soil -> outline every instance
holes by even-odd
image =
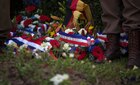
[[[8,83],[9,81],[11,85],[39,85],[39,82],[34,80],[27,75],[28,76],[21,76],[19,73],[18,69],[16,67],[14,62],[10,61],[6,62],[6,61],[4,62],[0,62],[0,75],[4,75],[5,76],[0,76],[0,82],[4,81],[5,79],[8,80]],[[78,85],[82,82],[80,81],[84,81],[86,84],[87,85],[128,85],[126,84],[128,83],[124,84],[125,83],[121,84],[121,82],[117,84],[115,84],[116,82],[103,79],[104,78],[98,78],[97,77],[96,82],[89,81],[87,80],[87,76],[79,72],[74,70],[71,68],[67,68],[66,71],[66,73],[68,73],[70,77],[71,85]],[[43,79],[47,80],[49,79],[48,77],[51,73],[51,68],[46,64],[47,65],[42,65],[43,71],[42,76],[41,74],[42,78]],[[119,79],[115,79],[119,81],[118,82],[122,80]]]

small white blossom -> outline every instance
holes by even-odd
[[[71,49],[69,44],[67,43],[65,43],[63,47],[63,50],[70,50]]]
[[[92,68],[95,69],[97,67],[94,65],[92,65]]]
[[[63,57],[66,57],[67,55],[64,51],[62,54]]]
[[[38,20],[40,17],[40,15],[36,14],[33,16],[36,17]]]
[[[134,64],[133,70],[135,70],[139,68],[135,65]]]
[[[52,48],[52,45],[48,42],[44,42],[41,44],[41,48],[42,46],[46,52],[47,51]]]
[[[34,49],[32,53],[33,56],[37,59],[41,59],[42,58],[38,53],[39,50],[38,49]]]
[[[38,24],[40,22],[38,21],[33,21],[32,23],[34,24]]]
[[[58,74],[49,80],[52,82],[53,82],[54,85],[58,85],[63,82],[63,81],[68,79],[69,77],[69,75],[67,74],[62,74],[64,75]]]
[[[73,52],[72,54],[71,52],[69,55],[70,58],[73,58],[74,56]]]
[[[81,62],[82,64],[85,63],[83,60]]]
[[[41,59],[42,57],[37,53],[35,53],[33,54],[36,59]]]
[[[20,50],[25,49],[29,46],[26,44],[24,44],[20,46],[19,49]]]

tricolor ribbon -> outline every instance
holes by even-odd
[[[43,48],[41,45],[41,44],[43,41],[44,40],[48,37],[42,37],[35,40],[31,39],[33,38],[31,37],[21,36],[23,37],[15,37],[6,42],[6,44],[10,44],[11,41],[15,42],[15,44],[16,42],[19,47],[23,45],[24,44],[28,45],[28,48],[33,49],[31,50],[36,49],[37,49],[43,52],[45,52],[44,46]]]
[[[58,32],[60,37],[60,41],[61,40],[65,42],[71,43],[72,44],[76,44],[80,46],[83,46],[88,47],[89,45],[89,41],[88,43],[87,37],[80,35],[76,34],[70,35],[72,34],[68,34],[64,32],[60,31],[61,32]]]

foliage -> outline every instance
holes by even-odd
[[[51,58],[53,57],[49,57],[48,53],[42,53],[41,55],[42,59],[35,59],[32,54],[25,49],[21,50],[18,54],[14,55],[13,52],[14,48],[8,47],[10,48],[7,48],[4,55],[0,55],[0,67],[4,69],[0,69],[0,84],[5,85],[19,85],[20,82],[20,85],[51,85],[51,82],[48,80],[57,74],[61,74],[65,73],[69,74],[70,78],[70,79],[63,82],[62,85],[79,85],[77,84],[84,85],[115,85],[113,84],[118,85],[122,84],[127,85],[131,83],[131,85],[137,85],[134,83],[139,83],[140,79],[139,69],[133,70],[129,70],[124,69],[124,65],[126,64],[126,58],[123,58],[119,60],[117,60],[112,63],[104,62],[106,63],[100,64],[95,64],[91,59],[91,63],[87,58],[81,61],[79,61],[76,59],[66,57],[62,59],[63,58],[60,58],[56,61]],[[61,16],[60,17],[65,15],[65,0],[44,0],[41,5],[42,10],[44,14],[51,15],[49,14],[53,15],[57,14],[57,16]],[[95,27],[97,30],[101,30],[102,28],[101,15],[101,9],[100,5],[99,0],[82,0],[89,4],[92,10],[93,18],[94,16]]]
[[[61,17],[64,16],[65,12],[64,13],[65,4],[65,0],[43,0],[41,5],[41,9],[42,9],[44,14],[49,15],[53,15]]]
[[[31,54],[32,53],[25,51],[27,50],[21,50],[19,54],[15,56],[15,55],[12,54],[12,47],[10,47],[4,52],[7,52],[3,55],[0,55],[1,59],[0,60],[0,67],[4,68],[2,69],[0,69],[0,85],[46,85],[52,85],[52,82],[49,81],[50,79],[51,78],[57,74],[62,74],[66,73],[70,76],[69,79],[64,81],[61,85],[107,85],[139,85],[140,83],[139,84],[140,78],[139,80],[140,74],[139,75],[140,69],[132,70],[128,70],[124,69],[124,65],[126,64],[126,58],[123,58],[119,60],[113,61],[115,62],[109,63],[105,62],[104,64],[96,64],[92,62],[90,62],[86,59],[82,61],[78,61],[75,59],[68,58],[62,59],[60,58],[56,61],[54,60],[45,53],[44,52],[41,56],[44,58],[40,59],[34,59]]]

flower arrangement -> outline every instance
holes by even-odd
[[[93,25],[89,23],[84,27],[80,29],[75,28],[77,27],[71,28],[67,28],[61,24],[63,23],[58,21],[61,19],[53,20],[52,18],[37,12],[38,9],[36,7],[32,6],[27,6],[29,7],[25,8],[25,14],[21,14],[17,15],[15,19],[16,21],[17,27],[15,32],[15,30],[10,32],[11,38],[5,42],[8,45],[14,46],[16,50],[17,49],[20,49],[27,48],[27,50],[31,51],[36,58],[41,58],[41,56],[39,56],[38,52],[46,52],[55,60],[57,60],[59,57],[66,58],[66,57],[75,58],[78,60],[82,60],[86,58],[88,58],[92,61],[97,62],[101,62],[105,59],[104,52],[106,48],[106,46],[105,44],[107,41],[106,35],[104,35],[101,33],[99,33],[93,34],[94,27]],[[124,54],[127,52],[127,46],[128,42],[127,41],[127,37],[125,33],[122,33],[121,36],[120,44],[122,47],[122,49],[121,49]],[[31,13],[31,16],[26,15],[26,11],[27,13]]]

